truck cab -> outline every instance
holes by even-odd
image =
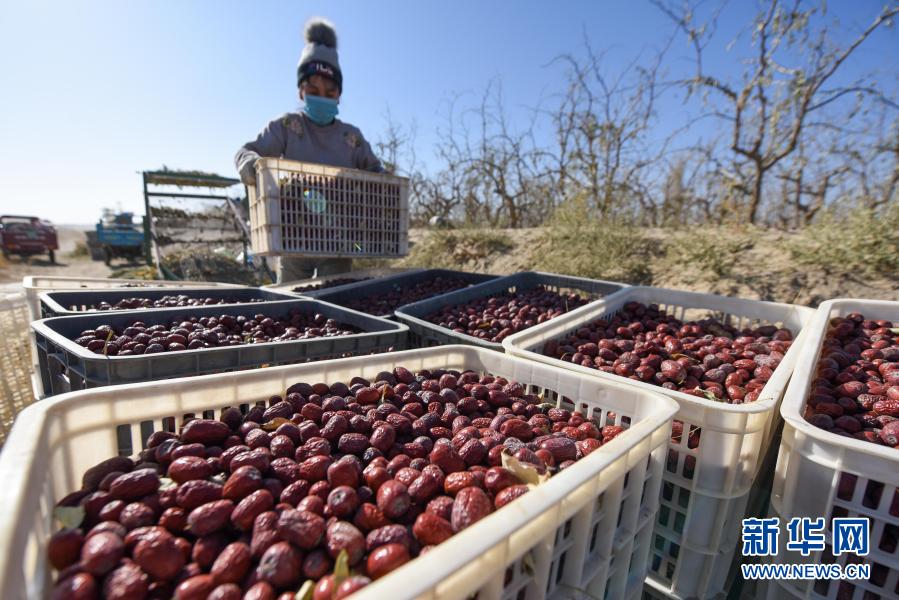
[[[123,258],[130,261],[138,260],[143,253],[144,234],[141,228],[134,223],[133,213],[127,212],[121,212],[115,213],[105,209],[102,219],[96,224],[96,242],[103,250],[104,260],[108,266],[114,258]]]
[[[26,258],[35,255],[46,253],[51,263],[55,263],[55,252],[58,248],[58,239],[56,230],[50,222],[35,216],[9,215],[1,215],[0,220],[0,246],[3,256],[8,259],[13,254]]]

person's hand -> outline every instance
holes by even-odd
[[[258,158],[254,158],[245,161],[241,167],[239,173],[241,181],[246,185],[254,187],[256,186],[256,171],[255,166]]]

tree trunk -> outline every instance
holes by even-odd
[[[507,196],[505,199],[507,210],[509,217],[509,226],[514,229],[517,229],[519,226],[519,215],[515,201],[515,199]]]
[[[759,161],[754,162],[755,168],[755,176],[753,184],[748,215],[750,224],[756,224],[758,216],[758,212],[761,200],[763,184],[763,179],[764,171]]]

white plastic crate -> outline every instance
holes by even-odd
[[[663,478],[661,505],[653,535],[649,581],[654,589],[672,598],[712,598],[723,593],[728,572],[740,532],[740,526],[753,482],[774,430],[776,411],[790,377],[801,341],[796,341],[761,392],[757,402],[738,405],[716,402],[562,361],[542,354],[544,343],[563,336],[582,325],[618,312],[630,301],[658,305],[669,314],[685,321],[710,316],[739,328],[765,324],[787,327],[796,337],[814,313],[811,308],[651,287],[629,287],[564,315],[509,337],[502,343],[508,353],[606,380],[622,382],[640,389],[664,394],[678,401],[679,410],[675,418],[683,423],[684,432],[701,429],[699,447],[689,449],[687,435],[671,440]]]
[[[183,379],[88,390],[64,395],[38,403],[22,413],[0,457],[0,545],[7,557],[0,564],[0,597],[7,599],[46,597],[51,571],[44,558],[45,542],[54,530],[51,515],[55,501],[79,487],[81,475],[88,467],[125,449],[135,453],[153,430],[162,429],[162,418],[198,412],[215,419],[223,408],[264,402],[297,381],[345,382],[357,375],[369,377],[400,364],[412,370],[445,368],[494,373],[527,384],[529,391],[544,392],[546,400],[568,408],[579,408],[600,425],[619,424],[629,427],[625,433],[514,502],[354,596],[358,600],[389,598],[465,598],[478,591],[479,600],[579,597],[578,588],[597,598],[637,598],[642,589],[650,534],[658,500],[665,450],[677,404],[665,396],[469,346],[443,347]]]
[[[732,590],[725,596],[723,595],[720,597],[725,598],[739,600],[759,600],[754,582],[748,582],[738,590]],[[671,596],[652,587],[648,582],[643,591],[642,600],[670,600]]]
[[[183,281],[128,279],[63,277],[59,276],[25,276],[22,283],[27,306],[29,323],[42,318],[40,293],[54,291],[93,289],[114,289],[134,287],[146,288],[186,289],[206,287],[246,287],[241,285],[215,282]],[[33,334],[29,328],[31,360],[31,370],[32,392],[39,400],[44,394],[39,374],[40,370],[38,356]]]
[[[0,294],[0,337],[3,341],[3,349],[0,353],[0,447],[8,433],[18,412],[33,402],[34,398],[32,391],[30,353],[29,349],[30,341],[25,295],[21,292],[3,290]]]
[[[843,565],[855,556],[845,554],[835,558],[830,551],[812,553],[808,558],[785,550],[786,533],[783,525],[794,517],[824,517],[826,524],[825,539],[829,545],[831,538],[830,522],[832,517],[866,517],[870,519],[870,554],[862,560],[871,565],[872,577],[868,582],[824,582],[781,581],[768,583],[765,598],[850,599],[899,598],[899,552],[895,546],[899,535],[899,450],[829,433],[810,424],[802,417],[811,384],[817,374],[817,364],[830,319],[858,311],[871,320],[884,319],[899,323],[899,302],[844,299],[823,302],[807,329],[807,337],[798,357],[795,374],[786,392],[781,412],[785,422],[771,496],[771,516],[780,517],[782,527],[781,550],[775,560],[784,563],[837,563]]]
[[[256,162],[257,186],[248,188],[252,246],[255,253],[262,256],[283,255],[364,258],[405,256],[408,252],[409,208],[409,179],[380,173],[272,158],[261,158]]]

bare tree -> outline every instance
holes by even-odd
[[[592,215],[601,218],[625,218],[644,224],[681,225],[738,221],[801,228],[833,204],[862,204],[876,211],[896,200],[899,186],[899,105],[882,91],[873,73],[850,80],[846,61],[879,29],[889,25],[899,9],[895,3],[883,9],[862,31],[851,34],[845,46],[836,45],[837,26],[829,21],[825,4],[810,6],[803,0],[769,0],[754,18],[747,39],[738,37],[743,67],[730,76],[710,72],[705,63],[723,4],[701,16],[695,6],[668,4],[679,0],[650,0],[674,21],[674,34],[651,56],[641,55],[624,64],[610,60],[607,51],[593,49],[585,39],[583,53],[562,55],[550,63],[567,68],[561,92],[535,108],[508,110],[499,81],[490,82],[476,100],[463,106],[462,95],[451,100],[428,173],[415,161],[415,126],[396,126],[388,112],[388,127],[377,148],[389,170],[410,177],[415,217],[421,221],[436,215],[471,224],[516,227],[540,225],[561,203],[575,198],[585,201]],[[659,98],[673,89],[686,91],[687,107],[697,109],[679,128],[659,121]],[[667,80],[669,45],[683,34],[692,50],[692,62],[685,77]],[[698,141],[683,133],[704,118],[725,124],[721,135]]]
[[[689,215],[687,208],[690,202],[689,193],[684,181],[687,167],[686,157],[680,157],[669,169],[664,185],[661,212],[661,224],[668,226],[686,226]]]
[[[485,182],[485,192],[495,197],[505,224],[514,228],[531,223],[531,211],[539,201],[534,197],[535,185],[542,172],[541,155],[536,151],[533,133],[533,119],[518,131],[511,131],[504,105],[501,85],[492,82],[484,92],[477,115],[479,128],[478,145],[474,153],[474,166]]]
[[[866,208],[877,210],[899,199],[899,118],[895,118],[891,123],[880,117],[872,123],[870,130],[873,140],[866,144],[858,144],[854,138],[842,138],[836,150],[845,157],[846,170],[854,176],[853,181],[857,183],[862,193],[862,203]]]
[[[385,129],[375,142],[375,149],[383,165],[385,172],[392,174],[399,174],[401,170],[400,163],[405,158],[407,163],[403,170],[407,173],[415,169],[415,154],[414,141],[416,128],[414,123],[410,124],[407,129],[395,121],[388,106],[384,113]]]
[[[376,137],[375,148],[386,173],[403,176],[409,179],[409,192],[411,209],[414,217],[420,210],[427,194],[430,183],[426,175],[421,171],[418,161],[416,148],[417,126],[414,121],[404,126],[394,120],[392,113],[388,107],[384,113],[385,127],[380,136]]]
[[[542,176],[544,156],[536,149],[533,132],[533,120],[514,130],[508,118],[500,84],[492,81],[484,90],[477,105],[461,111],[456,110],[457,97],[450,104],[445,126],[439,132],[440,139],[435,152],[442,166],[432,181],[432,202],[442,202],[444,206],[460,207],[463,221],[472,224],[484,223],[493,226],[519,227],[536,224],[543,202],[539,182]]]
[[[656,103],[662,91],[658,81],[664,50],[659,52],[646,66],[638,64],[639,57],[610,77],[605,66],[605,53],[595,51],[585,39],[585,57],[580,59],[572,55],[564,55],[556,59],[567,65],[569,70],[566,93],[553,116],[556,138],[559,145],[557,156],[568,158],[559,162],[558,173],[573,183],[576,188],[585,192],[599,215],[605,217],[625,212],[643,214],[650,222],[654,221],[655,204],[652,195],[652,179],[648,174],[649,167],[659,161],[667,146],[667,139],[652,150],[651,134],[656,114]]]
[[[849,57],[879,28],[889,24],[899,11],[899,5],[886,6],[848,45],[841,47],[832,44],[832,31],[822,17],[826,11],[825,5],[807,9],[797,0],[787,5],[777,0],[771,0],[764,11],[758,13],[753,23],[751,45],[754,51],[747,69],[737,81],[708,72],[703,60],[708,45],[715,33],[718,11],[707,22],[699,22],[694,7],[688,4],[676,7],[661,0],[650,0],[672,20],[689,41],[694,54],[695,74],[682,81],[690,94],[704,92],[713,114],[729,125],[731,132],[729,149],[747,162],[750,168],[746,194],[745,218],[752,223],[759,223],[766,179],[775,167],[794,154],[811,119],[819,113],[835,108],[845,99],[861,95],[883,100],[883,94],[869,81],[862,78],[848,85],[831,85]]]

